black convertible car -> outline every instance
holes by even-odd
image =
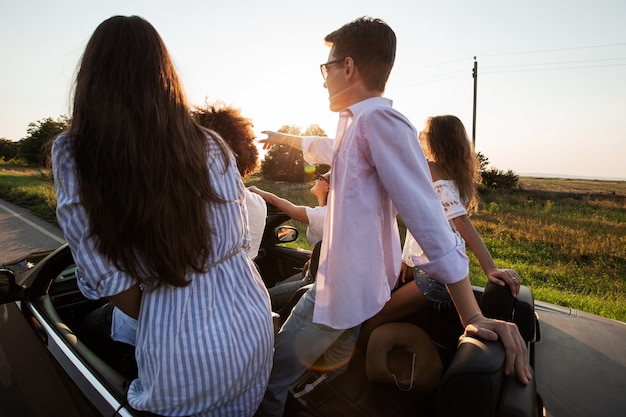
[[[473,291],[486,315],[516,322],[527,343],[535,377],[530,385],[522,387],[513,376],[505,376],[503,372],[504,351],[500,343],[461,337],[462,329],[455,311],[431,311],[406,318],[401,321],[421,328],[432,340],[443,365],[443,374],[435,389],[422,392],[370,380],[366,371],[368,349],[357,349],[345,372],[328,379],[319,369],[307,372],[291,387],[286,415],[298,417],[346,416],[363,417],[513,416],[594,417],[625,416],[626,409],[626,324],[597,316],[535,301],[529,288],[522,287],[519,299],[515,300],[489,285],[486,289],[475,287]],[[13,416],[141,416],[149,415],[132,409],[125,403],[125,392],[130,381],[94,353],[81,339],[81,323],[88,313],[106,302],[86,300],[76,286],[72,256],[66,244],[54,251],[33,254],[2,266],[0,273],[0,417]],[[290,218],[270,207],[263,243],[256,261],[268,288],[302,268],[311,252],[285,247],[284,243],[295,239],[298,231],[283,224]],[[289,313],[289,305],[279,311],[278,321]],[[292,305],[301,293],[292,296]],[[400,342],[393,349],[406,347]]]

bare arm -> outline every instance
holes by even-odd
[[[277,207],[294,220],[302,222],[308,225],[309,221],[306,211],[306,206],[298,206],[285,199],[281,198],[274,194],[260,189],[254,186],[249,188],[250,191],[260,195],[265,201]]]
[[[334,140],[325,136],[299,136],[271,131],[262,131],[269,137],[258,141],[263,145],[263,149],[269,149],[274,144],[282,144],[287,145],[303,152],[303,157],[306,162],[313,165],[318,164],[324,164],[331,165]]]
[[[480,263],[490,282],[501,286],[508,285],[514,298],[519,293],[520,279],[516,271],[509,269],[499,269],[496,265],[488,249],[467,215],[463,215],[453,219],[455,226],[467,244],[468,244]]]
[[[139,315],[140,306],[141,298],[141,290],[138,283],[128,289],[120,293],[113,296],[109,296],[108,299],[117,307],[123,312],[132,318],[137,319]]]
[[[489,340],[495,340],[500,339],[506,350],[505,375],[515,370],[518,380],[525,386],[532,378],[528,363],[528,352],[524,341],[516,325],[505,321],[486,318],[482,314],[473,293],[469,278],[453,284],[446,284],[465,329],[465,334],[475,336]]]
[[[270,131],[263,131],[262,133],[267,135],[268,137],[259,141],[259,142],[263,144],[263,149],[268,149],[274,144],[284,144],[292,147],[296,149],[302,150],[302,137],[294,135]]]
[[[456,228],[460,234],[477,258],[481,265],[490,282],[500,286],[509,285],[513,297],[517,297],[520,286],[520,278],[516,271],[509,269],[499,269],[496,265],[487,247],[471,222],[467,214],[462,215],[452,219]],[[447,179],[436,162],[429,162],[429,167],[433,182],[442,179]]]

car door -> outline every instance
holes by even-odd
[[[107,369],[98,359],[93,357],[58,315],[48,293],[52,283],[67,266],[73,262],[68,247],[64,246],[46,257],[30,269],[18,275],[18,284],[27,289],[20,294],[20,300],[15,302],[6,300],[0,306],[0,416],[47,416],[127,416],[138,415],[125,408],[124,382],[113,374],[107,375]]]
[[[268,206],[268,213],[265,231],[261,244],[259,255],[255,260],[260,272],[267,287],[271,287],[277,283],[296,274],[301,272],[304,264],[310,257],[311,251],[284,246],[283,243],[292,241],[289,239],[282,240],[277,236],[281,232],[277,230],[291,219],[284,213],[273,208],[273,206]]]
[[[0,305],[0,416],[50,416],[54,415],[72,417],[101,416],[90,402],[73,383],[43,342],[47,338],[42,332],[46,332],[39,324],[31,325],[15,303]]]

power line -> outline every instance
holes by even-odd
[[[599,59],[585,60],[567,61],[551,62],[528,64],[505,65],[503,66],[489,66],[488,69],[497,68],[523,67],[537,66],[550,65],[563,65],[567,64],[590,63],[612,61],[626,60],[626,57],[621,57],[619,58],[611,58]]]
[[[563,48],[558,48],[538,50],[511,52],[506,52],[487,54],[477,54],[476,57],[494,57],[512,55],[534,54],[538,53],[557,52],[561,52],[575,50],[590,49],[611,47],[626,46],[626,42],[621,43],[594,45]],[[404,71],[398,72],[401,74],[416,71],[435,68],[461,62],[471,61],[474,56],[466,56],[466,57],[449,60],[433,64],[410,68]],[[614,58],[617,59],[624,59],[622,58]]]
[[[470,60],[472,59],[471,55],[470,57],[460,58],[456,59],[428,65],[410,68],[404,71],[402,71],[399,73],[410,72],[420,70],[430,69],[459,62]]]
[[[622,64],[593,65],[584,66],[566,67],[546,68],[524,69],[515,70],[515,69],[504,71],[481,71],[482,74],[496,74],[505,73],[528,72],[550,71],[561,70],[570,70],[585,69],[602,68],[611,67],[626,66],[626,62]]]
[[[559,48],[540,50],[504,53],[484,54],[479,55],[477,56],[484,57],[500,56],[513,55],[532,54],[539,53],[556,52],[560,52],[574,50],[589,49],[609,47],[626,46],[626,43],[616,43],[612,44],[595,45],[575,47],[563,48]]]
[[[471,69],[468,62],[474,57],[465,57],[412,68],[395,73],[393,85],[399,86],[423,85],[471,76]],[[563,65],[598,63],[602,63],[626,60],[626,57],[616,57],[614,58],[586,59],[521,64],[486,66],[482,66],[481,73],[486,74],[564,70],[599,68],[622,66],[626,65],[626,63],[622,63],[602,65],[576,65],[567,67]],[[566,51],[626,46],[626,42],[618,43],[562,48],[557,48],[538,50],[514,52],[506,52],[480,55],[476,57],[500,57],[530,54],[562,52]],[[461,62],[466,62],[468,66],[458,70],[440,73],[436,72],[418,77],[413,77],[412,74],[418,73]],[[500,71],[499,69],[511,68],[511,70]],[[543,68],[529,68],[531,67],[545,67]]]
[[[415,85],[421,85],[434,83],[453,79],[464,78],[468,75],[464,73],[465,74],[455,76],[440,78],[433,77],[429,79],[424,79],[415,81],[413,80],[409,80],[401,81],[397,80],[392,83],[395,87],[403,87]]]
[[[436,73],[431,75],[423,76],[418,78],[410,77],[401,77],[405,82],[411,84],[420,84],[427,83],[431,81],[435,81],[444,80],[463,77],[468,74],[468,69],[463,70],[455,71],[444,73]],[[400,77],[395,77],[397,82],[404,82],[398,78]]]

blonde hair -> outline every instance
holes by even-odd
[[[451,115],[432,116],[426,120],[424,129],[420,134],[421,143],[426,157],[437,164],[447,177],[455,181],[459,189],[461,198],[469,214],[476,211],[478,207],[477,187],[481,180],[478,160],[471,143],[468,138],[464,124],[455,116]]]

